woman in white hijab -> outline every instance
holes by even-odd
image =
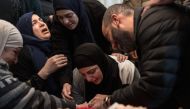
[[[27,109],[31,108],[40,109],[47,109],[47,108],[51,109],[64,108],[68,107],[69,108],[76,108],[76,105],[73,103],[59,99],[54,96],[49,95],[45,92],[36,91],[34,88],[32,88],[25,83],[20,81],[12,76],[12,74],[9,70],[9,68],[8,64],[16,63],[17,59],[17,57],[22,46],[23,46],[23,42],[22,37],[19,31],[10,23],[3,20],[0,20],[0,109],[13,109],[11,108],[20,109]]]
[[[21,48],[22,46],[23,48],[23,42],[20,32],[11,24],[3,20],[0,20],[0,26],[1,24],[0,29],[0,57],[3,58],[4,58],[5,62],[6,60],[8,64],[12,64],[16,63],[17,59],[17,57],[18,53]],[[5,56],[5,52],[6,54],[7,52],[12,54],[8,55],[7,53]],[[12,60],[8,59],[10,58],[14,58]]]

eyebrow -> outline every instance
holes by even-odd
[[[37,20],[35,18],[33,21],[32,19],[32,24],[35,23],[37,23]]]
[[[95,66],[94,68],[94,66],[90,68],[91,69],[86,72],[88,73],[92,71],[98,67]]]
[[[32,22],[36,22],[41,19],[43,18],[38,17],[40,18],[32,20]]]

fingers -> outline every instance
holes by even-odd
[[[68,57],[66,57],[62,54],[58,54],[60,55],[55,55],[50,58],[50,60],[51,62],[59,67],[61,67],[66,66],[68,61],[67,58]]]
[[[93,107],[95,103],[94,104],[95,100],[96,99],[91,99],[88,103],[88,104],[89,107]]]
[[[62,97],[63,96],[67,99],[72,100],[73,98],[71,95],[71,85],[67,83],[65,83],[63,87],[62,93]]]
[[[61,60],[57,60],[55,63],[58,67],[62,67],[67,65],[67,59],[65,60],[59,59]]]
[[[92,99],[91,102],[89,102],[88,106],[94,109],[103,109],[105,108],[102,108],[103,106],[104,101],[96,99]]]
[[[123,62],[128,59],[128,56],[122,55],[121,55],[120,59],[121,57],[120,61]]]
[[[73,100],[73,97],[69,95],[65,94],[65,92],[62,92],[61,94],[63,98],[67,99],[68,100]]]
[[[66,60],[67,62],[67,57],[62,54],[58,54],[60,55],[54,55],[52,58],[55,62],[63,60]]]
[[[76,109],[89,109],[88,103],[86,101],[85,103],[77,105],[76,104]]]
[[[123,62],[128,59],[128,56],[122,55],[124,54],[117,53],[113,53],[112,55],[117,57],[117,59],[119,62]]]
[[[98,107],[104,103],[104,99],[108,96],[107,95],[97,94],[96,95],[93,99],[90,100],[88,104],[89,104],[89,107],[94,107],[92,108]]]

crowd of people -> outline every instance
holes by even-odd
[[[177,2],[174,0],[148,0],[140,7],[132,6],[127,3],[115,4],[107,8],[97,0],[31,0],[27,1],[23,0],[7,0],[1,2],[0,9],[0,104],[0,109],[30,109],[60,109],[64,108],[79,109],[137,109],[180,109],[189,109],[190,105],[188,101],[190,97],[190,88],[188,84],[190,77],[188,65],[190,53],[189,43],[190,25],[190,15],[189,0],[181,0]]]

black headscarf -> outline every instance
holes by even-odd
[[[81,0],[53,0],[53,6],[55,11],[63,9],[71,10],[78,16],[79,20],[79,22],[75,30],[67,30],[71,32],[69,33],[72,34],[75,36],[80,37],[77,39],[81,40],[82,39],[81,43],[88,42],[95,42],[94,37],[92,33],[92,32],[89,19],[85,9],[84,5]],[[64,29],[66,29],[65,27]]]
[[[103,53],[103,52],[96,44],[92,43],[87,43],[80,45],[75,51],[74,56],[74,60],[75,64],[78,69],[83,67],[87,67],[92,65],[96,65],[97,64],[100,68],[103,74],[103,81],[98,85],[96,85],[92,83],[90,83],[85,80],[85,91],[86,101],[88,101],[92,99],[96,94],[111,94],[113,91],[122,87],[122,84],[119,75],[119,68],[117,62],[107,55]]]

